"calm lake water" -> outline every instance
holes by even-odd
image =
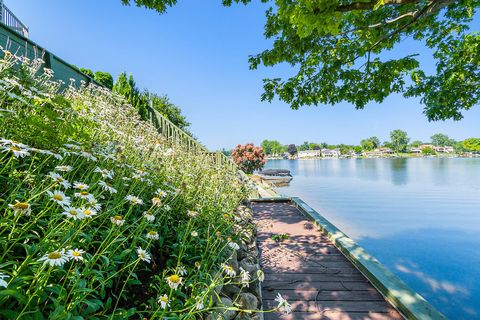
[[[448,317],[452,319],[480,319],[480,159],[440,158],[420,159],[359,159],[331,160],[270,160],[265,167],[290,169],[294,178],[289,186],[276,189],[280,194],[300,197],[362,246]]]

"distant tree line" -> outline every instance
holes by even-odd
[[[425,154],[435,153],[435,149],[424,145],[431,145],[435,147],[453,147],[455,152],[480,152],[480,138],[471,138],[461,141],[456,141],[441,133],[434,134],[431,138],[429,142],[423,142],[419,140],[410,141],[407,132],[397,129],[390,132],[390,140],[382,143],[378,137],[374,136],[367,138],[361,140],[359,145],[352,145],[340,144],[334,145],[324,142],[318,143],[306,141],[299,145],[291,144],[284,144],[275,140],[264,140],[261,145],[266,155],[278,155],[287,154],[294,155],[300,151],[309,150],[334,149],[338,149],[342,155],[354,152],[358,153],[368,151],[372,151],[379,148],[388,148],[395,152],[400,153],[408,152],[412,148],[417,148],[423,145],[422,152]]]
[[[128,76],[125,72],[121,73],[118,77],[116,82],[114,82],[112,75],[107,72],[98,71],[94,73],[92,70],[84,68],[79,68],[80,71],[91,77],[100,84],[123,96],[131,105],[137,109],[139,114],[143,120],[146,120],[148,115],[148,108],[151,103],[153,108],[177,126],[190,134],[188,128],[190,124],[182,113],[180,108],[171,102],[167,96],[149,92],[148,89],[140,90],[137,86],[132,74]]]

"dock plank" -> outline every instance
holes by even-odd
[[[331,240],[319,231],[314,224],[307,220],[298,209],[289,203],[263,202],[253,204],[253,210],[257,226],[257,239],[261,256],[261,264],[265,274],[265,280],[262,287],[264,310],[272,310],[279,304],[274,300],[278,293],[288,300],[292,307],[293,312],[289,315],[283,315],[279,312],[265,313],[265,320],[274,319],[294,320],[299,319],[338,319],[345,320],[360,319],[365,320],[404,319],[383,297],[372,285],[334,245]],[[277,234],[288,234],[288,239],[278,242],[273,240],[272,236]]]

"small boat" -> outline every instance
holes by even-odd
[[[275,184],[288,184],[293,178],[289,170],[281,169],[269,169],[258,172],[258,174],[265,182],[269,182]]]

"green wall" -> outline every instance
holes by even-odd
[[[25,56],[30,59],[41,58],[45,61],[43,67],[51,68],[54,72],[54,78],[57,80],[61,80],[65,83],[64,88],[70,84],[70,79],[75,79],[75,83],[78,87],[83,79],[87,84],[91,82],[98,84],[93,79],[83,73],[77,68],[69,64],[29,39],[17,33],[3,23],[0,23],[0,45],[4,50],[8,50],[13,54],[19,56]],[[0,57],[4,55],[3,51],[0,51]]]

